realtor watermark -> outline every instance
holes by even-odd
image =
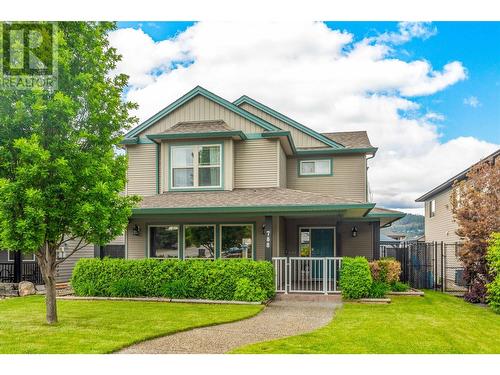
[[[0,71],[0,89],[27,90],[38,88],[49,90],[57,88],[57,23],[45,22],[1,22],[0,27],[0,54],[1,58]]]

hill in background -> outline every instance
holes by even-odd
[[[387,235],[389,233],[399,233],[407,235],[407,240],[413,239],[420,236],[424,234],[424,216],[422,215],[407,214],[406,216],[392,224],[390,227],[381,229],[381,232]]]

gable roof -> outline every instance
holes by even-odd
[[[240,98],[232,103],[238,106],[244,103],[249,104],[262,111],[282,121],[292,127],[314,138],[335,149],[340,149],[345,148],[333,140],[296,121],[265,105],[243,94]]]
[[[351,131],[347,132],[340,132],[320,133],[323,135],[347,148],[374,148],[371,144],[366,131]]]
[[[424,202],[428,199],[440,193],[449,188],[453,185],[455,181],[460,181],[465,179],[467,174],[472,167],[486,160],[491,160],[495,162],[496,158],[500,155],[500,149],[496,150],[496,151],[482,159],[479,162],[475,163],[463,171],[444,182],[415,200],[417,202]]]
[[[215,102],[225,108],[252,122],[267,131],[275,131],[280,129],[264,120],[240,108],[234,104],[211,92],[200,86],[196,86],[196,87],[178,99],[173,102],[163,109],[130,131],[125,135],[125,139],[134,137],[158,121],[196,96],[200,95]]]

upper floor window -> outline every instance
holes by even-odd
[[[171,162],[170,181],[172,189],[189,188],[217,188],[222,187],[222,175],[221,171],[222,161],[222,144],[215,144],[213,145],[187,145],[171,146]]]
[[[324,176],[332,174],[332,159],[320,159],[318,160],[303,160],[299,161],[299,176]]]
[[[436,208],[436,202],[435,200],[431,200],[429,203],[429,217],[433,217],[435,216]]]

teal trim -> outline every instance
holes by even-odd
[[[297,159],[297,173],[298,177],[320,177],[333,176],[333,158],[313,158],[311,159]],[[312,161],[319,161],[322,160],[329,160],[330,162],[330,172],[325,174],[307,174],[305,175],[301,173],[301,169],[300,166],[301,162],[307,161],[311,162]]]
[[[312,212],[344,211],[350,209],[371,209],[375,207],[375,203],[361,203],[357,204],[326,204],[304,205],[286,205],[240,206],[223,207],[219,206],[207,207],[195,207],[149,208],[132,208],[133,215],[171,214],[207,213],[243,213],[247,212],[260,213],[289,213]]]
[[[375,154],[379,148],[373,147],[371,148],[355,148],[333,149],[323,149],[319,150],[315,149],[297,149],[296,155],[301,156],[332,154],[338,154],[361,153],[371,153]]]
[[[288,131],[275,131],[271,132],[265,132],[260,135],[264,138],[270,138],[286,136],[290,145],[292,149],[292,153],[296,155],[297,150],[290,132]]]
[[[335,149],[341,149],[345,147],[337,143],[327,137],[288,117],[245,95],[242,96],[233,103],[238,106],[243,103],[247,103],[264,112],[282,121],[292,127],[330,146]]]
[[[271,124],[248,112],[243,110],[232,103],[197,85],[196,87],[157,113],[127,133],[124,137],[128,138],[132,137],[143,131],[156,122],[198,95],[204,96],[206,98],[213,101],[227,109],[235,113],[261,127],[265,130],[279,130],[278,128]]]
[[[210,132],[190,133],[186,133],[166,134],[164,133],[147,135],[146,137],[152,140],[155,139],[181,139],[204,138],[202,139],[209,138],[221,138],[238,137],[242,140],[246,140],[247,138],[244,132],[240,130],[236,131],[230,131]]]
[[[167,151],[169,156],[168,159],[168,170],[167,174],[168,178],[168,191],[182,192],[197,191],[219,191],[224,190],[225,183],[224,166],[224,142],[197,141],[191,142],[177,142],[174,144],[168,146]],[[194,187],[176,188],[172,188],[172,184],[171,161],[172,159],[171,154],[171,146],[194,146],[197,145],[221,145],[221,168],[220,175],[221,187]]]
[[[178,240],[179,246],[179,250],[178,255],[179,253],[179,259],[183,260],[184,258],[184,235],[185,237],[184,228],[184,224],[179,224],[179,236]]]
[[[218,259],[220,258],[221,246],[221,245],[220,224],[216,224],[215,243],[215,258]]]
[[[125,138],[119,143],[122,144],[126,145],[129,144],[137,144],[138,142],[138,137],[132,137],[130,138]]]
[[[160,160],[161,148],[161,144],[156,144],[156,194],[159,194],[160,192]]]

